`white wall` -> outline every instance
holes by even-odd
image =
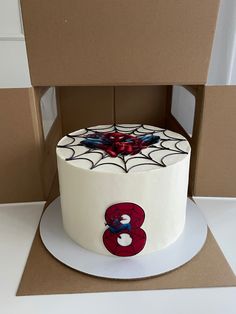
[[[28,87],[31,85],[30,80],[28,64],[25,43],[24,39],[22,23],[20,11],[20,4],[18,0],[0,0],[0,88],[9,88]]]

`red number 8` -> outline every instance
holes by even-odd
[[[117,256],[132,256],[137,254],[142,251],[145,245],[146,241],[146,234],[144,230],[140,228],[143,223],[145,218],[145,214],[142,208],[136,204],[127,202],[125,203],[121,203],[115,204],[109,207],[106,211],[105,216],[106,224],[108,227],[105,231],[103,235],[103,242],[107,250],[111,253]],[[125,233],[126,240],[128,236],[129,241],[124,244],[122,241]],[[127,219],[130,221],[125,221]]]

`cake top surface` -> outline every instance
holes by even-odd
[[[73,166],[93,171],[120,173],[139,172],[161,169],[176,163],[184,159],[190,152],[190,146],[186,138],[179,134],[168,130],[148,125],[138,124],[114,124],[112,125],[103,125],[81,129],[66,135],[59,142],[57,146],[57,153],[58,157],[68,162]]]

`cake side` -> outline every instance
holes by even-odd
[[[138,126],[125,125],[125,130],[147,139],[147,134],[151,140],[151,145],[140,149],[140,142],[133,148],[137,151],[133,154],[118,154],[112,158],[107,151],[107,146],[103,151],[100,146],[91,151],[91,147],[79,145],[83,140],[95,138],[91,137],[90,128],[74,132],[68,137],[74,140],[66,144],[67,137],[63,138],[58,145],[57,153],[62,211],[64,228],[71,238],[85,248],[101,254],[123,256],[132,256],[138,254],[147,254],[164,248],[177,239],[184,227],[187,196],[189,162],[190,156],[190,147],[186,139],[177,133],[150,126]],[[113,126],[103,126],[94,128],[96,133],[114,133]],[[97,161],[98,152],[104,151],[106,164],[101,160]],[[83,159],[85,150],[90,149],[85,155],[94,155],[92,160]],[[129,137],[125,137],[128,143],[131,143]],[[116,146],[111,153],[116,153]],[[97,131],[100,127],[104,132]],[[97,162],[101,166],[96,167]]]

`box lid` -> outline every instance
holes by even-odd
[[[32,85],[36,86],[51,85],[129,85],[152,84],[204,84],[206,80],[218,10],[218,0],[205,1],[171,0],[142,0],[138,1],[132,0],[121,1],[117,0],[30,0],[21,0],[24,26]]]

